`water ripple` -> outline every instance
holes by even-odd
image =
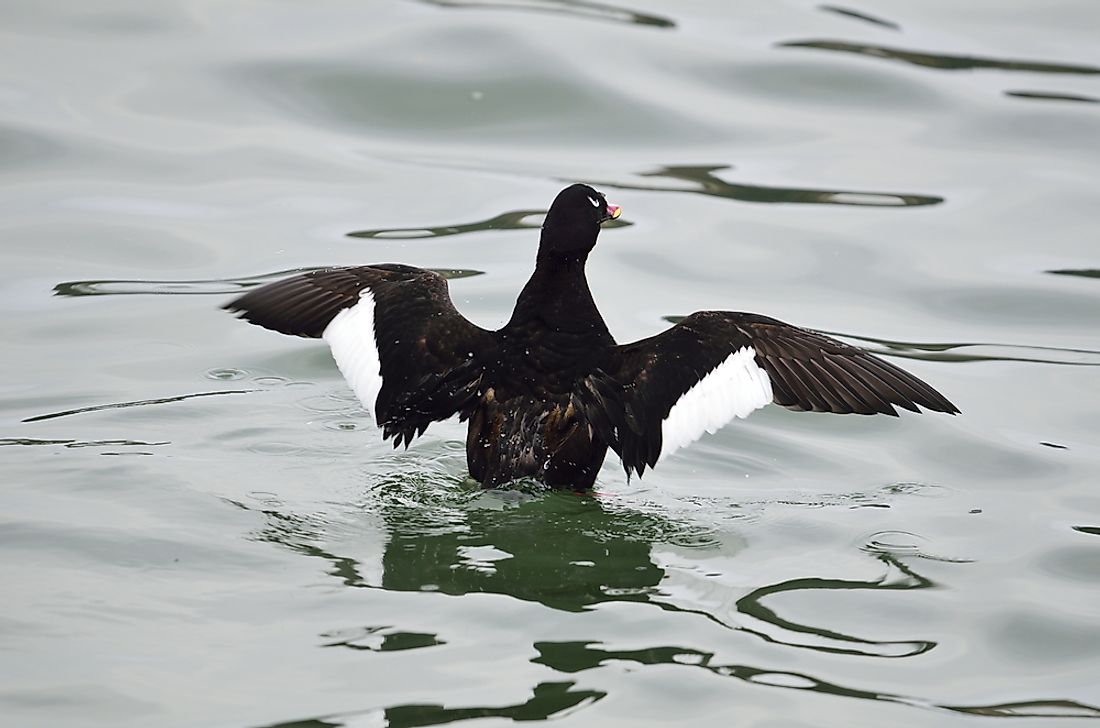
[[[929,361],[948,362],[1011,361],[1072,366],[1100,366],[1100,351],[1088,349],[995,343],[969,342],[936,343],[932,342],[905,342],[825,330],[821,331],[826,334],[876,344],[881,348],[868,348],[873,352],[881,355]],[[989,349],[991,353],[977,353],[973,349]],[[1031,355],[1018,355],[1014,352],[1037,352]]]
[[[995,704],[962,705],[937,703],[929,699],[870,690],[829,682],[804,673],[782,670],[773,670],[740,664],[716,664],[714,653],[684,647],[656,646],[630,650],[603,649],[600,642],[569,641],[565,642],[536,642],[534,646],[539,654],[532,662],[546,665],[560,672],[571,674],[602,667],[610,663],[631,663],[644,666],[657,665],[671,665],[704,670],[717,675],[760,685],[787,689],[804,690],[841,697],[896,703],[927,709],[936,709],[969,714],[1003,717],[1067,717],[1100,718],[1100,708],[1071,700],[1041,699]]]
[[[537,229],[541,227],[546,210],[536,209],[510,211],[481,221],[444,226],[428,227],[384,228],[358,231],[347,233],[347,237],[371,239],[419,239],[443,237],[492,230],[506,230]],[[604,229],[610,228],[627,227],[633,224],[620,218],[603,224]],[[448,271],[451,278],[464,277],[455,273],[473,274],[473,271]]]
[[[737,629],[762,638],[767,642],[808,649],[826,653],[895,658],[911,657],[930,651],[936,646],[935,642],[926,640],[884,641],[870,640],[834,631],[827,628],[800,624],[783,618],[762,603],[765,597],[788,592],[795,593],[805,590],[901,590],[924,589],[936,586],[931,580],[916,573],[892,555],[883,553],[877,556],[888,568],[881,578],[874,580],[856,580],[804,577],[758,588],[736,601],[737,611],[769,626],[768,631],[742,626]],[[771,627],[777,627],[783,633],[825,641],[813,643],[797,641],[769,633]]]
[[[909,193],[782,187],[732,183],[719,178],[714,172],[734,168],[729,165],[676,165],[661,167],[655,171],[640,173],[642,177],[667,178],[690,183],[693,187],[679,187],[629,184],[609,181],[594,182],[593,185],[621,189],[664,192],[693,193],[748,202],[802,204],[827,204],[878,207],[908,207],[941,204],[945,199],[939,196]]]
[[[383,238],[408,239],[441,237],[488,230],[507,230],[532,229],[540,227],[541,221],[531,221],[527,218],[545,215],[545,210],[532,210],[509,211],[487,219],[474,222],[445,226],[401,228],[384,228],[349,232],[346,236],[357,238]]]
[[[952,71],[959,70],[989,69],[1057,74],[1091,75],[1100,74],[1100,67],[1074,64],[1053,63],[1038,61],[989,58],[970,56],[927,53],[885,46],[828,40],[807,40],[777,43],[778,48],[805,48],[861,55],[879,59],[902,62],[921,67]]]
[[[401,631],[387,625],[382,626],[369,626],[329,631],[319,636],[327,640],[322,646],[327,647],[342,647],[359,651],[381,652],[402,651],[442,645],[447,644],[435,634]]]
[[[986,361],[1012,361],[1073,366],[1100,366],[1100,351],[1074,348],[975,342],[907,342],[866,336],[824,329],[815,329],[820,333],[835,337],[876,344],[876,347],[861,347],[868,351],[879,355],[927,361],[960,363]],[[661,318],[675,325],[685,319],[685,315],[668,315]],[[976,348],[993,349],[992,353],[984,354],[969,351]],[[1016,351],[1041,353],[1029,356],[1014,355]],[[951,353],[957,350],[968,350],[964,353]],[[1060,358],[1053,358],[1058,355],[1065,355]]]
[[[1012,90],[1008,90],[1004,92],[1006,96],[1018,98],[1037,100],[1045,100],[1075,102],[1088,103],[1100,103],[1100,98],[1074,94],[1040,91]]]
[[[866,13],[850,9],[832,5],[819,5],[818,9],[876,25],[894,30],[900,30],[900,26],[896,23],[876,17]]]
[[[1049,274],[1092,278],[1100,278],[1100,269],[1057,269],[1044,271]]]
[[[508,2],[487,0],[418,0],[418,2],[445,8],[469,8],[515,10],[568,15],[581,18],[633,24],[662,28],[674,28],[677,24],[670,19],[660,16],[642,13],[618,6],[581,0],[512,0]]]
[[[78,414],[108,410],[171,403],[197,398],[233,394],[242,394],[254,392],[258,390],[225,390],[217,391],[193,393],[168,397],[115,403],[104,404],[78,408],[34,416],[20,420],[24,423],[43,421]]]
[[[575,682],[543,682],[534,686],[532,698],[522,703],[504,706],[446,707],[440,704],[417,704],[399,705],[378,709],[329,714],[320,717],[268,724],[257,728],[332,728],[349,725],[348,720],[354,720],[355,725],[375,725],[375,721],[365,722],[366,718],[377,719],[377,724],[393,727],[431,726],[490,718],[502,718],[514,721],[542,721],[565,717],[606,697],[607,692],[595,690],[574,690]]]
[[[925,537],[906,531],[879,531],[866,538],[862,549],[871,554],[912,557],[948,563],[973,563],[972,559],[934,555],[923,547],[929,541]]]
[[[55,296],[71,297],[113,295],[227,295],[239,293],[291,275],[327,269],[327,266],[284,270],[252,276],[236,278],[193,280],[102,280],[70,281],[56,284],[53,290]],[[464,269],[449,269],[429,268],[448,280],[482,275],[483,271]]]
[[[446,594],[497,593],[564,611],[580,612],[607,601],[649,602],[665,612],[695,615],[728,630],[754,636],[768,643],[826,653],[888,658],[908,657],[930,651],[936,643],[925,640],[873,640],[788,620],[763,603],[766,598],[809,590],[905,590],[930,588],[934,583],[900,561],[894,553],[873,553],[873,557],[886,567],[878,577],[869,580],[808,577],[793,579],[756,588],[736,601],[737,623],[706,609],[681,606],[660,587],[670,572],[653,561],[652,544],[676,542],[687,527],[657,513],[608,508],[598,499],[549,492],[511,497],[506,493],[467,489],[460,484],[440,485],[440,477],[410,477],[409,466],[400,466],[401,480],[383,477],[365,510],[381,515],[386,524],[387,544],[379,557],[385,567],[377,573],[354,557],[339,555],[320,545],[327,524],[313,518],[266,507],[259,509],[269,520],[256,539],[280,544],[293,551],[331,563],[329,573],[348,587],[400,591],[432,591]],[[541,532],[553,532],[554,549],[546,549],[544,539],[530,537],[535,522]],[[413,538],[420,546],[414,550],[406,547]],[[532,581],[531,573],[546,576]]]
[[[12,445],[27,446],[61,445],[67,448],[106,447],[149,447],[169,445],[170,441],[148,442],[138,440],[118,439],[92,440],[60,439],[11,438],[0,438],[0,446],[8,446]]]

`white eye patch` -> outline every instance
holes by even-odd
[[[599,207],[600,203],[598,199],[592,197],[588,197],[589,202],[595,207]]]

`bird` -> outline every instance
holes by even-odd
[[[519,295],[509,321],[496,331],[474,325],[454,307],[445,278],[431,270],[395,263],[317,269],[258,287],[222,306],[248,322],[286,335],[324,339],[347,382],[381,429],[383,439],[407,447],[433,423],[456,416],[467,425],[466,450],[469,475],[487,489],[530,477],[553,489],[591,490],[609,449],[619,455],[627,477],[643,475],[676,450],[771,403],[796,411],[898,415],[897,408],[958,414],[961,410],[924,381],[879,357],[818,332],[755,313],[699,310],[656,336],[621,345],[613,338],[592,296],[584,268],[603,224],[619,218],[623,210],[589,185],[573,184],[557,194],[542,223],[534,271]]]

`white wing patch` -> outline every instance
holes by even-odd
[[[367,410],[374,414],[377,399],[382,386],[379,355],[374,328],[374,299],[369,289],[364,289],[357,304],[345,309],[336,315],[322,333],[322,337],[328,344],[339,369],[359,400]]]
[[[746,346],[733,353],[686,392],[675,404],[662,424],[662,449],[658,459],[658,463],[676,450],[699,439],[704,432],[713,433],[736,417],[743,418],[774,400],[769,375],[755,363],[756,350]]]

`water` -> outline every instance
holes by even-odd
[[[1100,172],[1100,12],[1093,3],[754,2],[620,5],[572,2],[100,2],[60,4],[8,2],[0,12],[0,150],[3,337],[0,715],[7,726],[409,726],[553,719],[569,725],[862,726],[1081,725],[1100,717],[1100,348],[1096,181]],[[525,489],[483,493],[466,484],[460,425],[437,425],[408,452],[393,452],[352,398],[322,344],[277,336],[234,320],[216,308],[238,291],[303,267],[396,261],[448,271],[456,304],[481,326],[502,325],[532,264],[541,210],[568,181],[595,183],[626,210],[621,225],[604,231],[588,270],[608,325],[623,342],[656,333],[669,318],[709,307],[753,311],[840,334],[896,360],[946,393],[964,414],[861,418],[797,414],[770,408],[705,439],[630,484],[610,457],[593,498]]]

